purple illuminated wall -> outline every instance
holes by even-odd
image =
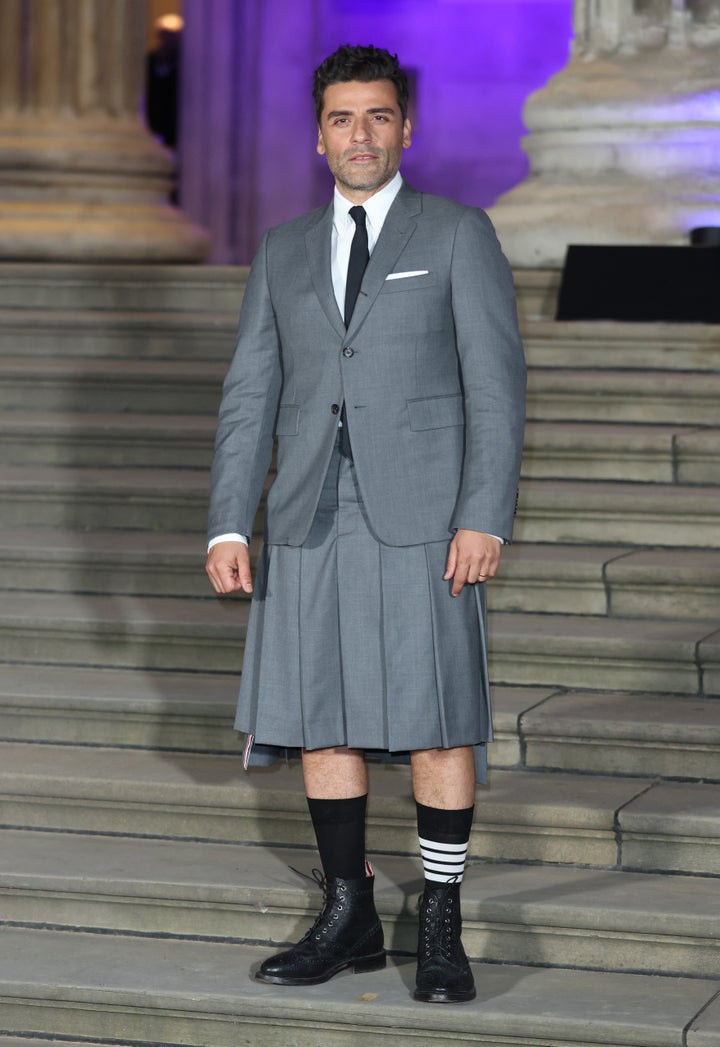
[[[402,63],[417,72],[417,113],[413,145],[403,158],[403,174],[418,188],[452,197],[466,203],[487,207],[526,176],[529,165],[519,143],[523,135],[522,108],[527,96],[567,63],[571,36],[572,0],[322,0],[318,61],[341,43],[373,43],[398,53]],[[326,197],[328,180],[318,171],[318,202]]]
[[[212,262],[246,262],[252,259],[264,229],[329,200],[331,183],[324,160],[314,153],[317,134],[311,100],[311,73],[320,61],[342,43],[376,44],[395,52],[416,77],[417,89],[414,142],[403,158],[403,173],[416,188],[486,207],[525,176],[528,164],[521,148],[523,104],[528,95],[567,63],[571,30],[572,0],[184,0],[185,29],[183,44],[181,175],[181,202],[187,213],[212,232]]]

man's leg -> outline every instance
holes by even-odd
[[[463,875],[474,808],[475,776],[473,749],[469,747],[417,751],[411,755],[413,787],[417,810],[418,833],[425,874],[425,885],[420,904],[417,981],[414,998],[424,1002],[462,1002],[475,998],[474,980],[461,941],[460,885]]]
[[[475,798],[475,772],[473,750],[471,745],[449,749],[436,749],[415,751],[411,755],[413,793],[416,801],[425,805],[442,809],[453,810],[473,806]]]
[[[338,877],[345,879],[356,879],[365,876],[365,821],[368,784],[364,752],[343,747],[308,751],[303,751],[302,762],[306,795],[324,874],[328,880]]]
[[[308,985],[326,981],[340,971],[350,967],[356,972],[373,970],[386,966],[382,929],[373,901],[374,877],[366,872],[365,853],[365,814],[367,795],[367,775],[363,752],[342,747],[303,752],[302,761],[307,797],[323,868],[324,906],[313,926],[297,945],[263,963],[257,975],[259,979],[277,984]]]

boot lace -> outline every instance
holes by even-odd
[[[455,884],[455,879],[446,885],[443,891],[429,894],[424,903],[424,910],[422,945],[424,955],[426,959],[437,955],[447,961],[454,961],[459,936],[456,930],[457,921],[455,904],[456,896],[451,889]]]
[[[302,940],[307,941],[312,938],[317,941],[321,941],[323,937],[340,917],[343,910],[346,890],[345,884],[329,883],[320,869],[313,867],[311,876],[291,867],[290,868],[304,878],[313,882],[323,891],[323,905],[321,911],[312,926]]]

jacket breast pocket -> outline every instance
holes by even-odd
[[[462,394],[447,395],[407,400],[411,430],[415,431],[460,426],[464,425],[463,399]]]
[[[299,430],[299,413],[300,409],[298,405],[280,405],[278,412],[275,429],[275,436],[282,436],[297,435]]]
[[[383,284],[382,294],[423,289],[435,285],[437,281],[435,272],[428,272],[420,275],[408,276],[401,276],[394,279],[390,278],[386,278]]]

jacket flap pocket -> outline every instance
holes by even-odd
[[[294,435],[298,435],[299,425],[299,405],[280,405],[275,428],[275,435],[281,436]]]
[[[414,431],[463,425],[464,419],[462,394],[445,395],[426,398],[407,400],[410,420],[410,428]]]

